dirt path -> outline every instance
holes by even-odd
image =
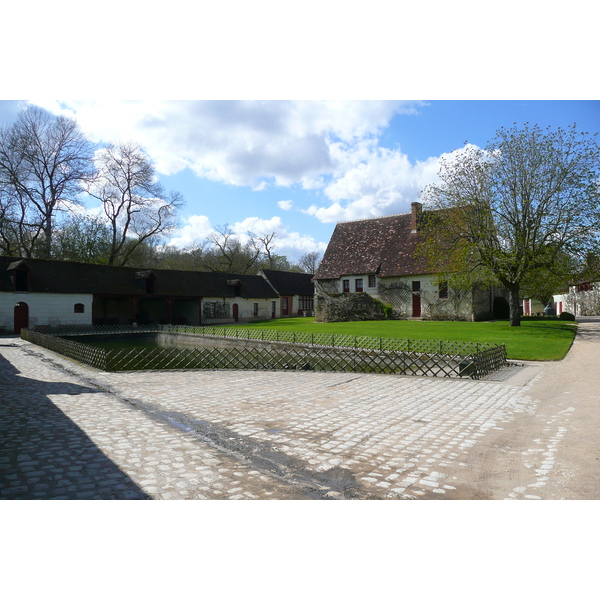
[[[534,402],[535,409],[524,412],[498,430],[489,431],[466,456],[467,468],[456,484],[457,491],[450,497],[469,499],[600,499],[600,317],[580,319],[578,334],[573,346],[565,359],[556,363],[544,363],[539,375],[525,387],[524,391]]]

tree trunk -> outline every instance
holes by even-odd
[[[520,287],[518,283],[508,286],[509,294],[510,320],[510,326],[520,326]]]
[[[44,239],[41,251],[43,254],[42,258],[48,259],[52,258],[52,239],[53,235],[52,222],[52,218],[51,216],[47,218],[46,224],[47,223],[44,227]]]

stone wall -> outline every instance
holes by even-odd
[[[0,326],[6,331],[12,332],[14,324],[14,306],[21,301],[29,306],[29,326],[42,325],[55,325],[64,324],[83,325],[92,324],[92,304],[93,296],[89,294],[69,294],[43,293],[12,292],[10,293],[0,293]],[[83,312],[75,312],[75,304],[83,304]]]

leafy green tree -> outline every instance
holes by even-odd
[[[111,248],[111,232],[106,222],[100,216],[82,215],[74,215],[57,228],[54,234],[54,257],[60,260],[64,260],[100,264],[108,264]]]
[[[566,129],[548,130],[526,124],[523,128],[500,129],[485,149],[468,146],[453,159],[442,163],[438,183],[429,186],[422,192],[422,198],[431,208],[444,210],[430,213],[423,226],[426,239],[424,246],[434,268],[438,271],[462,273],[471,278],[482,277],[499,281],[510,294],[510,320],[512,327],[520,324],[521,287],[545,271],[553,271],[563,255],[582,256],[597,246],[600,228],[599,185],[600,150],[595,135],[577,132],[575,126]]]
[[[568,291],[568,285],[578,278],[577,274],[582,271],[582,266],[581,261],[575,259],[575,258],[563,253],[558,255],[551,266],[538,269],[532,272],[529,276],[525,278],[521,286],[521,292],[524,297],[535,298],[545,305],[550,303],[553,295]]]

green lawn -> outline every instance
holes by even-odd
[[[577,328],[575,323],[556,320],[550,321],[523,321],[520,327],[511,328],[508,321],[480,322],[405,321],[374,321],[331,323],[316,323],[313,318],[304,318],[300,317],[256,322],[249,324],[235,324],[244,327],[313,333],[323,333],[410,339],[430,339],[505,344],[509,359],[538,361],[559,360],[565,357],[573,341]]]

